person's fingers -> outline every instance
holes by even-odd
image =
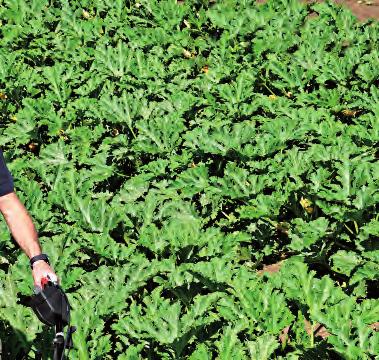
[[[46,284],[48,280],[52,282],[52,283],[56,283],[59,284],[58,278],[55,276],[49,273],[50,274],[36,275],[34,278],[34,284],[35,286],[43,288]],[[46,280],[43,280],[44,279]]]
[[[34,267],[32,272],[34,281],[34,285],[43,288],[47,281],[51,280],[50,281],[54,283],[59,284],[60,282],[57,276],[51,267],[47,264],[43,262],[39,263],[36,263]]]
[[[41,279],[41,277],[40,277],[36,274],[33,273],[34,285],[35,287],[39,287],[42,288]]]
[[[59,284],[59,280],[55,273],[51,273],[47,274],[47,276],[50,280],[51,281],[54,283],[55,283]]]

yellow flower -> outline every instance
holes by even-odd
[[[83,9],[82,11],[82,15],[84,19],[89,19],[90,17],[90,16],[89,12]]]
[[[346,116],[353,117],[359,112],[359,110],[355,110],[346,109],[342,110],[342,114]]]
[[[200,70],[203,71],[201,72],[208,73],[209,69],[208,65],[207,65],[203,66],[204,67]]]
[[[192,55],[191,52],[185,49],[183,49],[183,53],[184,57],[189,58],[191,58]]]
[[[301,196],[300,203],[303,208],[308,214],[312,214],[314,210],[314,208],[312,206],[312,202],[308,199],[302,197]]]

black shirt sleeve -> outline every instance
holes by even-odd
[[[0,196],[3,196],[8,194],[14,191],[14,187],[13,178],[11,174],[6,165],[5,160],[3,156],[2,150],[0,150]]]

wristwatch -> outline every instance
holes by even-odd
[[[36,261],[43,260],[49,264],[50,266],[50,263],[47,255],[45,254],[40,254],[35,256],[30,259],[30,265],[33,270],[33,265]]]

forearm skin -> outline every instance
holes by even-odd
[[[10,193],[0,197],[0,210],[15,240],[28,257],[30,258],[41,253],[41,247],[38,238],[38,234],[30,216],[27,210],[17,196],[15,192]]]

